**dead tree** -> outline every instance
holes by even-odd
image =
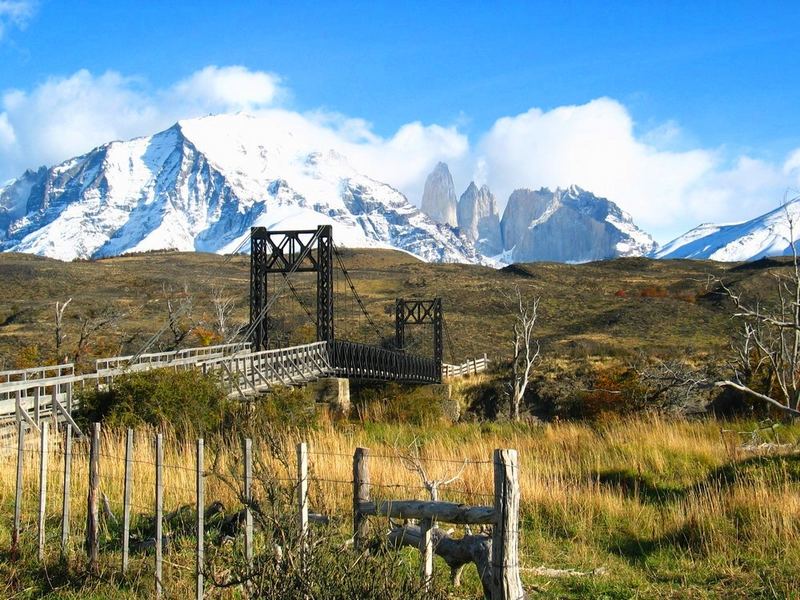
[[[235,303],[234,298],[224,295],[224,287],[219,287],[213,286],[211,297],[213,307],[215,323],[217,332],[222,340],[227,340],[229,337],[229,318],[233,310]]]
[[[794,237],[794,219],[786,207],[788,202],[784,207],[789,228],[789,245],[791,252],[789,274],[774,272],[777,301],[769,304],[756,300],[749,300],[719,279],[714,280],[721,294],[731,301],[734,307],[734,317],[742,321],[743,325],[739,340],[734,344],[735,358],[732,365],[733,377],[715,382],[715,386],[736,390],[751,398],[771,405],[794,417],[800,416],[800,262]]]
[[[511,403],[510,410],[510,418],[515,421],[519,420],[520,412],[520,407],[528,385],[532,379],[534,367],[540,358],[541,352],[540,344],[533,334],[538,315],[539,298],[525,299],[519,287],[515,286],[512,298],[515,312],[513,327],[513,355],[511,367],[510,396]]]
[[[172,287],[163,286],[163,294],[166,301],[168,323],[168,328],[172,337],[168,345],[170,349],[177,349],[187,337],[195,328],[197,324],[193,320],[193,298],[189,289],[188,283],[184,283],[182,290],[177,292]]]
[[[80,327],[73,357],[73,361],[77,366],[87,352],[90,341],[96,337],[98,333],[112,326],[125,315],[112,308],[108,308],[98,314],[90,313],[79,317],[80,323]]]
[[[57,363],[62,361],[61,353],[62,347],[65,340],[65,336],[63,326],[63,319],[64,313],[67,307],[71,302],[73,298],[69,298],[65,303],[61,303],[57,301],[55,305],[55,355]]]
[[[396,453],[404,465],[408,470],[417,474],[428,492],[431,500],[435,502],[439,500],[439,488],[459,480],[468,463],[466,459],[458,470],[453,476],[443,479],[432,479],[423,465],[423,461],[419,455],[419,447],[416,440],[410,446],[412,452],[404,452],[396,449]]]
[[[467,526],[467,535],[457,541],[450,537],[451,531],[444,531],[435,527],[431,530],[434,552],[442,557],[451,569],[451,580],[454,586],[459,586],[464,565],[475,561],[480,573],[489,571],[488,567],[491,553],[491,538],[485,534],[473,535]],[[432,478],[427,471],[419,454],[419,447],[416,440],[410,446],[411,452],[402,451],[396,448],[395,452],[402,462],[406,469],[417,474],[430,496],[430,501],[439,502],[439,491],[441,487],[446,486],[458,480],[461,476],[468,463],[466,459],[454,475],[439,479]],[[393,523],[388,535],[389,544],[396,547],[406,545],[419,548],[421,531],[419,526],[406,522],[401,526]]]

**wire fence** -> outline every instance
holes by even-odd
[[[136,435],[128,429],[126,445],[115,435],[101,435],[99,423],[86,438],[73,439],[70,425],[51,433],[45,423],[37,433],[21,423],[16,444],[0,443],[0,460],[16,461],[11,556],[19,556],[22,548],[35,546],[43,563],[54,551],[63,556],[86,552],[89,572],[98,572],[98,562],[117,564],[124,575],[130,568],[129,557],[135,556],[140,575],[150,573],[158,597],[176,580],[193,574],[198,597],[202,597],[209,565],[204,546],[228,539],[246,561],[252,561],[254,546],[265,552],[264,533],[253,528],[266,510],[284,512],[300,540],[314,535],[308,523],[344,522],[349,511],[353,521],[352,542],[357,550],[365,546],[369,518],[410,519],[419,523],[423,564],[437,551],[430,540],[435,521],[492,526],[492,543],[503,550],[491,563],[517,577],[519,489],[515,451],[496,450],[493,459],[468,458],[461,460],[426,456],[374,453],[361,448],[349,453],[309,449],[305,443],[298,444],[296,461],[276,456],[274,445],[242,440],[243,444],[206,449],[202,438],[190,444],[170,438],[165,446],[162,435]],[[466,485],[459,476],[466,468],[480,471],[482,486]],[[399,463],[420,479],[418,483],[397,480]],[[431,464],[450,471],[449,479],[428,479]],[[424,584],[433,576],[428,568],[422,575]],[[339,476],[344,469],[351,477]]]

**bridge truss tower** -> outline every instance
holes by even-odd
[[[266,350],[269,345],[268,320],[269,313],[268,274],[279,273],[287,276],[299,272],[317,272],[316,332],[318,341],[334,342],[333,273],[333,252],[332,225],[323,225],[314,230],[269,231],[264,227],[251,227],[250,317],[253,350]]]
[[[433,324],[433,357],[440,370],[443,360],[443,322],[442,301],[440,297],[427,300],[413,300],[397,299],[395,310],[395,345],[398,350],[405,351],[405,329],[406,325]],[[441,379],[441,372],[438,377]]]

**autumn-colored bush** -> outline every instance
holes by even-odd
[[[649,286],[640,290],[640,297],[647,298],[664,298],[668,296],[668,291],[662,287],[658,286]]]
[[[625,290],[621,289],[618,289],[614,294],[615,297],[623,298],[627,297],[627,294]]]

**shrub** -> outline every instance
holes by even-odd
[[[176,372],[169,369],[158,369],[150,371],[126,374],[115,378],[112,386],[107,390],[91,390],[79,395],[80,408],[76,420],[83,425],[101,420],[112,426],[124,426],[128,427],[144,424],[158,426],[169,421],[177,429],[188,427],[200,431],[214,431],[220,428],[229,404],[224,393],[214,378],[194,369]]]
[[[266,422],[296,428],[309,428],[317,425],[317,418],[316,403],[310,396],[307,388],[285,387],[276,387],[254,401],[249,417],[253,424]]]
[[[625,290],[621,289],[618,289],[614,294],[614,296],[619,298],[623,298],[627,297],[627,294]]]
[[[649,286],[640,290],[640,297],[647,298],[664,298],[668,296],[667,290],[662,287],[658,286]]]
[[[407,387],[392,383],[387,385],[364,386],[355,390],[354,395],[351,387],[351,398],[355,396],[354,403],[359,418],[363,421],[381,421],[407,423],[421,425],[437,423],[443,419],[443,405],[444,399],[434,386]]]

